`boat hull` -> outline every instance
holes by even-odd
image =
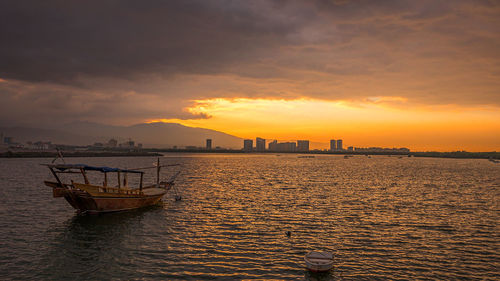
[[[332,269],[333,267],[333,262],[327,264],[323,264],[311,263],[306,260],[305,262],[306,264],[306,268],[311,271],[314,272],[326,272]]]
[[[162,198],[164,194],[140,197],[129,197],[125,198],[119,197],[94,197],[79,191],[68,191],[64,196],[64,197],[72,207],[83,213],[94,214],[123,211],[136,209],[153,205],[158,203]]]
[[[304,259],[305,260],[306,268],[311,271],[314,272],[324,272],[328,271],[332,269],[334,264],[333,256],[331,253],[325,252],[314,252],[314,251],[307,254]]]

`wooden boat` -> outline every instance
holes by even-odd
[[[333,266],[334,261],[333,258],[333,254],[329,252],[326,252],[310,251],[304,258],[306,266],[307,269],[314,272],[322,272],[329,271]]]
[[[159,166],[159,159],[157,167],[153,167],[134,169],[124,169],[105,167],[98,167],[81,164],[44,164],[50,170],[56,181],[44,181],[45,185],[52,188],[54,198],[59,197],[64,197],[69,204],[80,212],[94,214],[130,210],[153,205],[159,202],[162,198],[172,187],[174,183],[175,176],[168,181],[159,182],[160,167],[173,166],[169,165]],[[150,168],[157,168],[157,183],[143,187],[143,180],[144,172],[139,170]],[[90,170],[104,174],[104,183],[101,185],[90,184],[87,174]],[[63,183],[59,175],[61,174],[81,174],[83,179],[83,183],[72,180],[68,183]],[[128,187],[127,174],[138,174],[140,178],[139,186],[135,188]],[[113,187],[108,185],[108,174],[117,174],[117,179],[118,185]],[[123,185],[121,177],[123,174]]]

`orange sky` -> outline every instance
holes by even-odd
[[[390,147],[406,147],[416,150],[434,150],[449,151],[453,150],[486,151],[498,150],[500,137],[500,111],[496,108],[462,108],[457,106],[425,107],[392,106],[391,102],[405,103],[405,98],[390,98],[378,97],[363,102],[347,101],[332,101],[305,99],[286,100],[258,99],[216,99],[195,101],[194,106],[187,108],[189,112],[209,114],[212,118],[206,119],[188,120],[168,119],[147,121],[177,122],[188,126],[208,128],[228,133],[244,138],[262,137],[268,139],[289,140],[306,139],[319,144],[313,144],[312,148],[326,149],[330,139],[343,139],[346,146],[365,147],[373,146]]]

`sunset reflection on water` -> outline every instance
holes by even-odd
[[[0,162],[2,191],[1,202],[2,220],[5,227],[0,228],[2,240],[0,255],[2,274],[10,278],[27,279],[176,279],[318,279],[324,280],[395,279],[413,279],[498,278],[498,232],[500,187],[499,166],[485,160],[459,160],[453,159],[374,157],[357,156],[347,159],[340,156],[317,156],[313,158],[298,158],[296,154],[274,155],[168,154],[161,163],[181,163],[183,168],[177,184],[184,199],[176,202],[171,194],[165,197],[163,205],[144,210],[93,217],[78,217],[68,204],[59,198],[51,198],[51,191],[41,185],[42,178],[51,176],[39,165],[45,159],[5,159]],[[304,270],[303,256],[309,251],[315,249],[332,251],[335,255],[335,266],[331,272],[318,276]],[[140,166],[151,162],[152,158],[105,158],[69,159],[75,163],[83,162],[113,166]],[[27,177],[22,171],[32,169],[33,173]],[[286,236],[286,231],[291,231],[291,237]]]

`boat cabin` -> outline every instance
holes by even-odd
[[[77,184],[71,180],[71,183],[64,183],[59,176],[61,174],[81,174],[86,190],[91,193],[114,193],[136,195],[142,194],[144,188],[158,187],[155,185],[144,187],[143,184],[143,178],[144,172],[142,171],[105,167],[99,167],[82,164],[46,164],[53,175],[57,182],[46,182],[46,184],[54,188],[54,197],[60,197],[55,193],[62,192],[59,188],[66,189],[70,188],[76,185],[81,186],[83,184]],[[96,171],[104,174],[104,180],[102,185],[91,185],[87,173],[90,171]],[[130,188],[128,185],[128,174],[139,174],[140,178],[139,185],[135,188]],[[119,183],[115,186],[109,186],[109,174],[116,174],[116,182]]]

